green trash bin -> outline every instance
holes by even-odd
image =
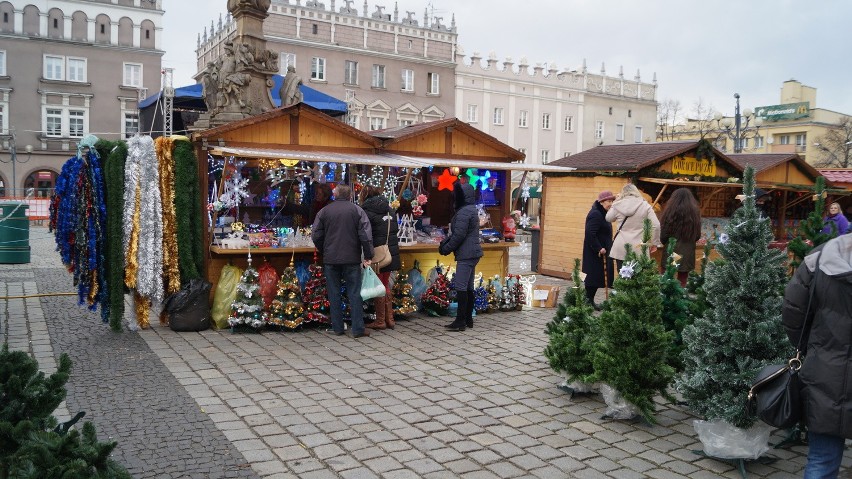
[[[0,207],[0,264],[17,264],[28,263],[32,260],[29,241],[29,220],[26,215],[29,204],[14,202],[1,202]]]

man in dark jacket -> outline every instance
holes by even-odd
[[[852,362],[848,351],[852,350],[852,235],[844,235],[829,241],[807,256],[786,288],[781,319],[792,344],[797,345],[807,314],[812,318],[805,357],[800,373],[803,389],[805,423],[808,429],[809,450],[807,463],[804,473],[805,478],[836,478],[843,456],[845,439],[852,438]],[[808,311],[810,288],[813,288],[813,297]]]
[[[327,282],[332,328],[335,334],[340,335],[345,334],[341,301],[341,279],[345,280],[351,313],[352,327],[352,335],[356,338],[370,335],[364,326],[362,300],[360,295],[362,260],[363,254],[363,267],[369,266],[373,256],[372,233],[369,220],[363,209],[351,201],[351,187],[339,183],[333,191],[335,200],[318,213],[312,227],[312,240],[323,258],[324,272]]]
[[[456,182],[454,186],[454,193],[456,212],[451,221],[449,236],[439,245],[439,253],[443,255],[454,253],[456,261],[456,272],[453,279],[458,304],[456,320],[445,327],[453,331],[463,331],[474,326],[472,316],[475,302],[474,285],[475,268],[484,253],[480,244],[479,225],[479,218],[475,203],[475,190],[471,185]]]

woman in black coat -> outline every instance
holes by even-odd
[[[603,191],[598,196],[586,218],[582,266],[582,272],[586,274],[584,282],[588,301],[597,309],[599,309],[594,300],[598,288],[612,286],[614,275],[612,260],[609,255],[613,239],[612,224],[606,221],[605,216],[616,197],[609,191]],[[605,280],[604,263],[606,263],[606,282]]]
[[[388,200],[384,197],[380,188],[366,185],[361,192],[361,206],[370,221],[372,233],[373,248],[387,244],[392,258],[391,263],[381,269],[378,273],[379,278],[385,286],[387,291],[386,296],[373,299],[376,313],[376,320],[366,326],[372,329],[394,329],[393,304],[391,292],[388,288],[390,274],[400,269],[401,265],[397,235],[398,227],[393,209],[389,205]]]

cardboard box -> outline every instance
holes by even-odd
[[[533,291],[532,304],[534,307],[545,308],[555,308],[558,301],[560,290],[560,286],[548,285],[535,285]]]

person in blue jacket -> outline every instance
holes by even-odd
[[[474,284],[475,268],[483,254],[480,241],[478,212],[475,205],[475,191],[472,185],[455,182],[454,187],[454,194],[456,211],[451,221],[449,236],[439,245],[439,253],[444,256],[454,252],[456,263],[456,272],[453,278],[453,286],[456,291],[458,307],[456,319],[445,327],[452,331],[463,331],[474,326],[472,316],[475,301],[474,294]]]

